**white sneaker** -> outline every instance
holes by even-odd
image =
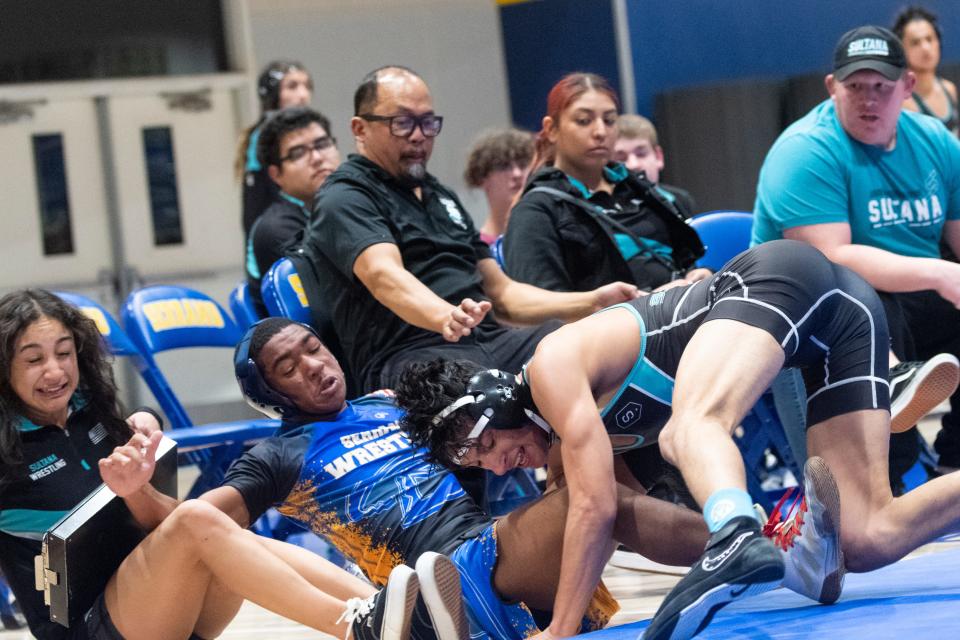
[[[941,353],[926,361],[901,362],[891,367],[889,375],[891,412],[891,432],[900,433],[912,427],[942,402],[950,397],[957,388],[960,377],[960,362],[951,354]]]
[[[405,565],[399,565],[392,570],[387,584],[383,589],[366,599],[354,598],[347,599],[345,612],[337,620],[346,622],[349,626],[345,639],[360,640],[407,640],[410,636],[413,613],[419,591],[418,577],[414,570]]]
[[[459,572],[453,562],[443,555],[433,552],[426,552],[419,557],[416,563],[416,573],[419,579],[420,591],[433,625],[437,640],[461,640],[469,637],[469,627],[464,609]]]
[[[811,457],[804,466],[804,495],[789,490],[776,506],[763,531],[785,554],[785,573],[783,586],[795,592],[825,604],[834,603],[841,595],[845,573],[844,561],[840,543],[840,497],[833,477],[823,458]]]

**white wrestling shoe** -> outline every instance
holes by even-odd
[[[804,495],[790,491],[780,500],[762,531],[784,552],[785,570],[783,586],[795,592],[825,604],[832,604],[840,597],[846,572],[840,544],[840,497],[833,477],[823,458],[811,457],[804,466]]]
[[[459,573],[454,563],[445,556],[434,552],[425,552],[416,561],[416,573],[419,580],[420,592],[430,617],[437,640],[462,640],[469,637],[469,626],[464,608]]]

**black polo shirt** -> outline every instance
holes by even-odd
[[[39,426],[21,417],[16,426],[21,440],[23,464],[19,470],[4,465],[0,477],[0,566],[18,601],[34,636],[43,640],[71,638],[71,631],[49,620],[49,609],[43,602],[43,593],[34,589],[33,558],[40,554],[42,534],[102,483],[98,465],[99,460],[110,455],[116,445],[101,422],[91,415],[78,394],[71,401],[72,410],[63,429],[56,426]]]
[[[471,218],[454,193],[428,174],[422,186],[422,201],[409,189],[367,158],[353,154],[327,179],[317,195],[313,216],[305,236],[305,246],[315,260],[320,292],[308,291],[308,297],[319,295],[319,303],[330,312],[335,332],[343,346],[351,369],[364,379],[379,369],[384,360],[421,342],[434,342],[437,334],[408,324],[376,300],[353,273],[354,262],[365,249],[376,243],[392,243],[398,247],[405,268],[436,294],[452,304],[458,304],[465,298],[486,299],[477,265],[480,260],[492,257],[489,248],[480,238]],[[495,328],[495,321],[486,318],[485,323]]]

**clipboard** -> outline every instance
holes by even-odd
[[[37,590],[44,591],[44,602],[50,607],[50,620],[68,628],[78,623],[103,591],[108,581],[124,559],[147,535],[137,526],[124,501],[105,485],[101,485],[47,531],[43,536],[41,555],[35,557],[35,581]],[[157,450],[156,465],[151,483],[159,492],[177,498],[177,449],[175,441],[164,436]]]

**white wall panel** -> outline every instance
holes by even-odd
[[[361,78],[371,69],[388,64],[402,64],[419,72],[431,87],[437,112],[445,117],[444,128],[435,146],[429,168],[442,182],[456,189],[479,224],[486,214],[482,193],[469,191],[461,178],[469,141],[482,129],[510,124],[505,66],[503,56],[498,10],[493,0],[248,0],[256,71],[275,58],[292,58],[300,61],[312,72],[316,87],[313,105],[329,117],[343,152],[354,151],[349,129],[353,94]]]

